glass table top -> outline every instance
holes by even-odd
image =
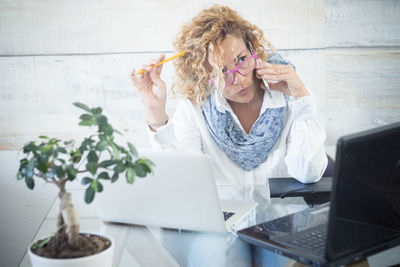
[[[251,259],[249,246],[230,232],[224,233],[199,232],[129,224],[123,224],[103,222],[98,216],[95,208],[91,205],[87,205],[83,200],[84,189],[71,189],[72,199],[80,220],[80,232],[100,233],[113,238],[115,245],[113,267],[138,266],[211,266],[251,266]],[[258,206],[255,223],[262,223],[300,210],[309,207],[301,197],[280,199],[271,199]],[[59,203],[56,198],[33,240],[52,235],[56,227],[56,219]],[[369,266],[384,266],[382,259],[399,255],[400,246],[368,258]],[[19,266],[24,267],[30,266],[30,259],[26,252]],[[256,186],[255,190],[261,194],[265,194],[265,186]],[[233,185],[231,188],[223,188],[227,190],[237,190]]]

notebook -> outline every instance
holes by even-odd
[[[116,183],[103,183],[104,189],[102,193],[97,195],[94,202],[100,217],[103,221],[163,227],[186,230],[220,232],[229,231],[236,227],[237,222],[244,217],[256,206],[256,202],[250,202],[219,199],[211,160],[208,155],[171,152],[153,151],[149,150],[140,152],[140,156],[145,156],[155,163],[154,173],[142,178],[136,177],[132,185],[127,184],[124,177],[120,177]]]
[[[253,244],[258,245],[308,265],[321,266],[346,264],[361,260],[370,255],[400,244],[400,122],[394,124],[342,137],[337,142],[336,163],[330,202],[316,207],[307,209],[293,214],[244,229],[238,232],[239,237]]]

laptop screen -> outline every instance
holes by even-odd
[[[356,134],[343,137],[338,141],[336,159],[335,179],[332,193],[327,248],[327,257],[332,259],[346,255],[369,248],[400,236],[400,122],[388,126]]]

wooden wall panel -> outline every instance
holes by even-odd
[[[398,20],[400,16],[400,2],[387,0],[378,1],[350,0],[326,0],[325,4],[326,22],[325,28],[326,44],[326,91],[324,95],[326,105],[321,107],[320,111],[325,117],[325,126],[328,134],[327,145],[335,145],[337,140],[340,136],[384,125],[400,120],[400,90],[399,85],[400,63],[399,59],[400,43],[400,24]]]
[[[400,25],[399,21],[400,15],[400,1],[384,0],[327,0],[325,4],[326,22],[326,45],[329,47],[352,47],[391,46],[398,46],[400,43]]]
[[[215,1],[205,1],[197,0],[189,1],[173,0],[131,1],[127,0],[109,1],[88,0],[83,2],[77,0],[67,1],[57,0],[39,1],[22,0],[18,1],[0,1],[0,55],[63,54],[159,51],[173,51],[172,43],[179,28],[202,9],[211,5]],[[306,48],[323,46],[324,0],[306,1],[299,0],[267,1],[252,0],[248,1],[230,1],[224,0],[217,3],[228,5],[236,10],[244,17],[264,30],[267,38],[271,40],[278,48]]]
[[[356,51],[344,51],[342,50],[330,51],[326,53],[326,106],[321,110],[327,117],[326,129],[329,134],[327,144],[332,145],[336,144],[337,139],[342,135],[380,126],[398,121],[400,121],[400,49],[360,49]]]

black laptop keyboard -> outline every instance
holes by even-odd
[[[232,216],[236,213],[233,212],[223,212],[224,217],[224,221],[226,221]]]
[[[326,235],[326,227],[321,228],[317,227],[319,228],[312,231],[308,231],[300,233],[293,238],[286,240],[286,242],[296,247],[303,247],[303,248],[315,251],[319,253],[323,253],[325,251]]]

